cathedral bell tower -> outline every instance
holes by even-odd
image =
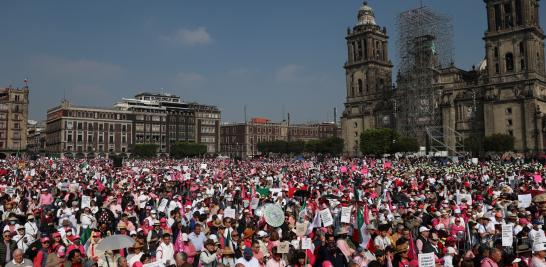
[[[377,25],[373,9],[365,1],[359,10],[357,25],[347,31],[346,40],[347,44],[348,58],[344,66],[346,73],[346,101],[342,119],[342,129],[346,152],[352,155],[358,154],[360,135],[364,129],[375,128],[394,127],[393,106],[391,102],[392,90],[392,65],[388,56],[388,36],[385,28]]]
[[[544,62],[544,33],[540,26],[539,17],[539,0],[485,0],[487,11],[487,20],[488,28],[484,38],[486,46],[487,71],[491,82],[512,81],[522,79],[521,75],[524,74],[529,78],[546,77]]]

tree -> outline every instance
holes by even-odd
[[[419,143],[417,139],[416,138],[406,137],[398,137],[400,138],[393,143],[393,148],[390,150],[393,152],[418,152],[419,150]]]
[[[189,142],[179,142],[171,146],[170,155],[173,158],[178,159],[187,157],[191,157],[200,156],[206,153],[207,153],[207,149],[206,145]]]
[[[463,140],[464,151],[469,152],[473,155],[471,156],[477,157],[479,154],[481,149],[482,149],[481,141],[478,136],[473,135],[468,137]]]
[[[304,151],[305,143],[304,141],[295,141],[291,142],[288,142],[286,146],[286,153],[300,154]]]
[[[493,135],[485,137],[484,142],[484,147],[486,151],[493,152],[503,152],[512,151],[514,148],[514,137],[510,135],[504,134],[493,134]]]
[[[360,148],[363,154],[370,155],[378,155],[395,152],[394,150],[395,146],[392,144],[396,144],[399,138],[399,134],[393,130],[388,128],[377,128],[375,129],[367,129],[361,134],[360,139]]]
[[[156,157],[159,146],[155,144],[136,144],[133,149],[133,153],[134,157],[141,158],[149,158]]]

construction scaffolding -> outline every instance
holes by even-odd
[[[399,62],[399,70],[397,80],[398,99],[396,114],[397,130],[403,134],[417,138],[422,146],[426,145],[429,150],[433,146],[444,144],[442,129],[442,114],[439,105],[442,94],[441,88],[437,86],[440,69],[449,67],[453,62],[453,46],[452,35],[453,29],[450,17],[435,12],[426,6],[403,12],[397,18],[398,39],[397,43]]]

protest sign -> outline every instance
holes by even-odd
[[[84,196],[86,195],[82,196],[81,203],[81,207],[82,209],[88,207],[90,208],[91,206],[91,200],[90,196]]]
[[[287,254],[289,251],[289,242],[285,241],[286,242],[281,242],[277,247],[277,253],[282,254]]]
[[[341,222],[344,223],[351,223],[351,216],[352,206],[350,207],[342,207],[341,212]]]
[[[311,238],[303,238],[302,240],[302,244],[301,248],[304,249],[310,249],[311,251],[312,247],[312,242]]]
[[[530,206],[532,201],[532,195],[530,194],[526,194],[522,195],[518,195],[518,208],[526,208]]]
[[[508,224],[502,224],[502,246],[505,247],[511,247],[513,244],[513,226]]]
[[[224,217],[227,218],[231,218],[235,219],[235,210],[231,208],[226,208],[224,211]]]
[[[320,211],[320,215],[322,220],[323,227],[327,227],[333,225],[333,219],[329,209],[325,209]]]
[[[421,267],[435,267],[435,255],[432,251],[431,253],[422,253],[418,255],[418,266]]]

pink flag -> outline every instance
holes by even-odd
[[[340,170],[341,173],[346,173],[347,171],[347,167],[346,166],[342,166]]]
[[[542,181],[542,176],[539,174],[535,174],[534,177],[534,181],[537,183],[541,183]]]
[[[368,169],[365,167],[361,169],[361,174],[363,175],[367,175],[368,173]]]

